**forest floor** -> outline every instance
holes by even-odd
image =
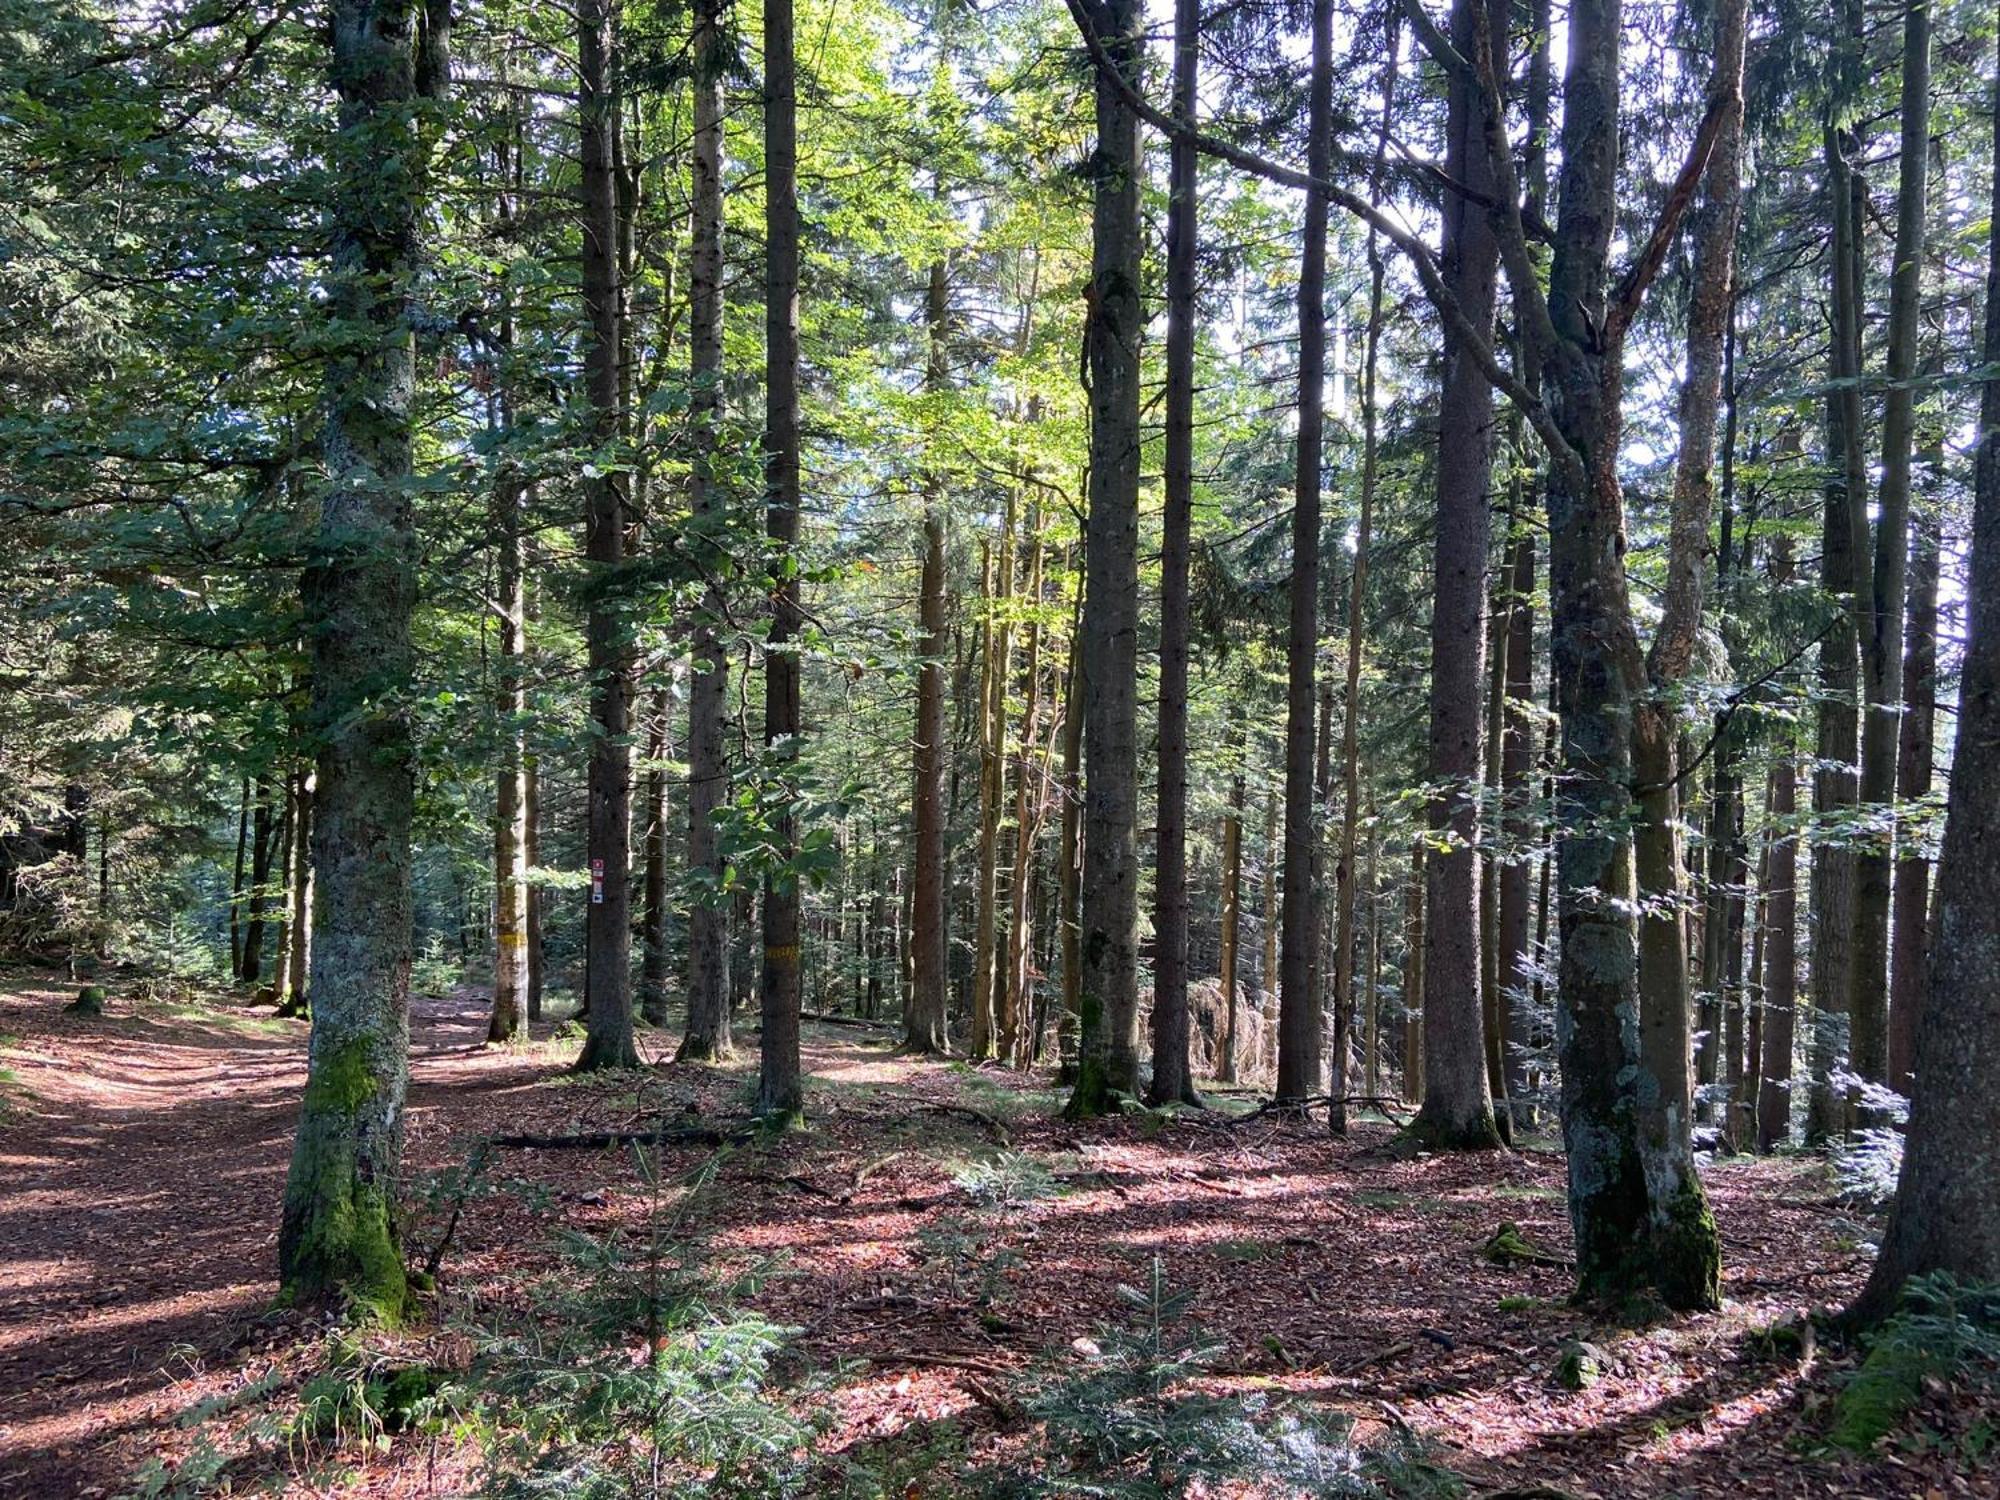
[[[1543,1143],[1504,1156],[1399,1156],[1388,1122],[1362,1122],[1344,1142],[1309,1124],[1140,1115],[1082,1126],[1061,1121],[1045,1080],[896,1056],[889,1033],[859,1025],[808,1024],[809,1124],[779,1139],[726,1153],[684,1225],[723,1272],[760,1268],[743,1306],[794,1331],[783,1364],[816,1407],[829,1455],[949,1431],[960,1464],[1034,1440],[1010,1394],[1028,1374],[1085,1360],[1092,1336],[1132,1315],[1117,1288],[1147,1281],[1154,1262],[1222,1347],[1207,1384],[1344,1409],[1358,1438],[1413,1431],[1474,1496],[1949,1496],[2000,1493],[1952,1447],[1917,1442],[1862,1458],[1829,1455],[1816,1438],[1850,1355],[1773,1350],[1759,1332],[1803,1308],[1839,1304],[1864,1274],[1858,1225],[1833,1201],[1823,1166],[1805,1159],[1720,1161],[1705,1172],[1727,1256],[1725,1309],[1632,1332],[1602,1327],[1567,1305],[1562,1160]],[[154,1457],[156,1494],[199,1441],[255,1404],[293,1398],[328,1342],[325,1328],[271,1310],[277,1214],[303,1068],[306,1027],[259,1010],[114,998],[103,1019],[63,1014],[71,990],[48,973],[0,975],[0,1497],[120,1496]],[[443,1236],[452,1170],[492,1132],[563,1135],[665,1118],[730,1126],[742,1116],[750,1060],[729,1069],[674,1065],[665,1035],[641,1036],[658,1067],[598,1081],[564,1075],[573,1044],[547,1035],[501,1050],[484,1047],[484,996],[470,989],[414,1002],[408,1136],[413,1256]],[[381,1340],[383,1350],[443,1367],[468,1360],[475,1329],[529,1303],[536,1280],[558,1271],[557,1232],[643,1231],[660,1203],[627,1150],[513,1149],[495,1154],[489,1187],[468,1197],[443,1255],[429,1322]],[[444,1437],[410,1435],[335,1456],[267,1449],[262,1477],[297,1494],[457,1494],[476,1483],[479,1453]],[[1588,1390],[1562,1390],[1553,1376],[1567,1340],[1594,1344],[1606,1371]],[[1549,1264],[1493,1265],[1481,1247],[1503,1221],[1548,1253]],[[694,1144],[662,1148],[663,1176],[693,1167],[710,1152]]]

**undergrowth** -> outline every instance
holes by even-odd
[[[1965,1283],[1941,1273],[1909,1281],[1901,1293],[1897,1310],[1868,1339],[1868,1355],[1837,1397],[1829,1439],[1838,1446],[1863,1451],[1901,1429],[1931,1390],[1961,1389],[1990,1398],[2000,1395],[2000,1285]],[[1994,1442],[1991,1422],[1968,1433],[1969,1458],[1983,1458]]]
[[[1118,1288],[1129,1317],[1078,1348],[1084,1361],[1033,1383],[1022,1409],[1043,1425],[1042,1463],[995,1474],[994,1494],[1174,1500],[1222,1483],[1251,1483],[1262,1493],[1354,1497],[1358,1500],[1447,1500],[1464,1492],[1460,1480],[1428,1459],[1420,1441],[1406,1431],[1368,1448],[1354,1442],[1351,1420],[1338,1412],[1263,1395],[1212,1389],[1216,1361],[1225,1348],[1188,1317],[1189,1293],[1170,1289],[1157,1255],[1145,1285]]]

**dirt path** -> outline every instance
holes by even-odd
[[[274,1237],[303,1073],[307,1025],[248,1010],[233,1014],[114,998],[109,1016],[87,1020],[63,1015],[68,989],[10,985],[0,988],[0,1042],[16,1082],[0,1099],[0,1437],[0,1497],[114,1494],[131,1472],[115,1460],[187,1404],[179,1384],[248,1335],[276,1296]],[[484,1022],[477,996],[450,1000],[420,999],[413,1008],[412,1133],[434,1133],[434,1115],[477,1105],[477,1096],[526,1084],[547,1067],[482,1049]]]

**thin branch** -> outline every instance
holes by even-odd
[[[1428,245],[1357,194],[1328,179],[1319,178],[1201,132],[1192,122],[1182,122],[1151,103],[1123,74],[1093,31],[1084,0],[1065,0],[1098,73],[1142,120],[1168,137],[1189,140],[1199,152],[1227,162],[1265,180],[1304,191],[1319,190],[1333,203],[1375,229],[1409,260],[1430,301],[1491,384],[1515,404],[1547,446],[1553,460],[1579,488],[1584,483],[1584,460],[1563,436],[1543,402],[1497,359],[1491,343],[1478,332],[1444,282]],[[1518,204],[1507,215],[1520,232]]]

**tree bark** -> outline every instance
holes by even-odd
[[[912,996],[904,1018],[904,1048],[909,1051],[937,1056],[950,1052],[947,1024],[948,974],[945,934],[946,878],[944,781],[949,752],[945,728],[945,664],[948,651],[946,506],[942,473],[934,465],[924,478],[924,543],[919,604],[923,657],[919,668],[914,760],[914,862],[911,891]],[[942,259],[930,267],[926,304],[928,347],[926,390],[936,397],[947,386],[946,340],[949,312],[947,269]]]
[[[789,775],[802,729],[798,638],[802,622],[798,555],[800,493],[797,136],[793,0],[763,0],[766,67],[765,90],[767,414],[766,425],[767,531],[778,572],[771,595],[772,618],[765,651],[765,743]],[[760,1077],[756,1108],[760,1116],[787,1118],[801,1114],[804,1101],[799,1049],[800,999],[800,883],[792,867],[798,852],[798,831],[786,796],[773,837],[784,868],[766,877],[763,902]]]
[[[545,971],[543,932],[544,894],[532,879],[540,870],[540,777],[538,757],[530,751],[524,754],[522,784],[525,865],[529,881],[524,891],[525,993],[527,1018],[531,1023],[542,1018]]]
[[[688,913],[687,1018],[677,1057],[686,1061],[721,1061],[732,1056],[728,890],[716,818],[729,793],[727,722],[728,663],[720,632],[728,608],[720,579],[727,552],[728,504],[716,468],[726,458],[716,424],[721,408],[724,315],[723,258],[724,81],[730,55],[723,26],[723,0],[695,0],[691,44],[694,127],[691,164],[690,337],[690,420],[693,442],[688,483],[691,528],[705,548],[710,579],[693,628],[689,704],[688,869],[691,887]]]
[[[1283,896],[1276,1097],[1281,1104],[1295,1104],[1322,1091],[1322,1026],[1316,981],[1318,932],[1315,913],[1320,833],[1314,771],[1325,346],[1325,266],[1328,206],[1324,190],[1315,187],[1306,193],[1298,306],[1299,342],[1298,419],[1288,637]],[[1311,64],[1308,111],[1308,173],[1323,181],[1331,167],[1331,0],[1313,0],[1311,12]]]
[[[672,758],[671,693],[665,682],[653,688],[647,731],[643,810],[644,842],[643,905],[641,919],[642,948],[639,993],[639,1013],[646,1023],[657,1028],[666,1024],[668,968],[667,939],[668,784],[667,763]]]
[[[1895,258],[1891,275],[1882,426],[1882,475],[1878,495],[1869,606],[1861,622],[1866,706],[1863,721],[1858,799],[1867,825],[1880,825],[1860,844],[1855,863],[1854,941],[1850,981],[1851,1069],[1865,1081],[1887,1082],[1889,1071],[1889,926],[1895,830],[1893,811],[1902,696],[1902,657],[1922,272],[1925,253],[1930,142],[1931,0],[1909,0],[1904,10],[1899,188]]]
[[[1033,1028],[1032,958],[1033,874],[1035,851],[1046,801],[1046,763],[1039,744],[1043,627],[1041,617],[1044,557],[1043,529],[1040,508],[1031,504],[1027,521],[1030,553],[1027,597],[1031,610],[1023,675],[1023,696],[1015,777],[1015,839],[1004,968],[998,988],[999,1055],[1014,1067],[1026,1067],[1028,1050],[1024,1043]]]
[[[583,0],[577,12],[582,221],[582,291],[588,325],[583,357],[591,439],[598,451],[584,479],[587,560],[592,580],[586,627],[591,726],[588,780],[589,897],[586,910],[585,1041],[575,1069],[582,1071],[635,1067],[641,1062],[633,1039],[630,912],[631,670],[628,620],[619,591],[625,564],[628,509],[624,475],[610,451],[620,444],[623,396],[619,183],[616,143],[619,104],[616,20],[611,0]]]
[[[1404,1015],[1403,1054],[1403,1098],[1413,1104],[1420,1103],[1423,1095],[1424,1055],[1423,1001],[1427,879],[1425,874],[1426,846],[1420,837],[1412,843],[1406,902],[1406,941],[1402,996]]]
[[[1820,647],[1814,811],[1822,825],[1847,817],[1858,791],[1860,648],[1865,599],[1869,598],[1865,466],[1862,441],[1860,242],[1864,187],[1849,164],[1850,140],[1830,123],[1823,136],[1833,220],[1830,253],[1831,328],[1821,583],[1838,612]],[[1831,840],[1814,848],[1812,869],[1813,995],[1807,1140],[1821,1143],[1845,1132],[1848,1121],[1846,1090],[1833,1087],[1832,1076],[1846,1053],[1853,967],[1856,861],[1851,849]],[[1860,5],[1844,0],[1839,9],[1841,37],[1833,56],[1830,111],[1836,118],[1859,89]]]
[[[1479,800],[1490,518],[1492,387],[1457,334],[1447,332],[1440,399],[1427,773],[1430,793],[1426,816],[1434,845],[1427,866],[1423,1104],[1410,1129],[1414,1137],[1438,1149],[1482,1149],[1500,1145],[1489,1084],[1481,992],[1481,928],[1478,895]],[[1442,275],[1470,326],[1482,340],[1491,335],[1499,253],[1490,214],[1464,195],[1450,194],[1445,201]],[[1463,69],[1453,69],[1448,89],[1446,173],[1487,198],[1497,190],[1478,85]],[[1471,55],[1485,0],[1453,0],[1452,35],[1460,54]]]
[[[494,985],[487,1040],[497,1043],[511,1040],[521,1029],[528,982],[528,955],[526,931],[527,815],[524,776],[526,710],[524,562],[520,479],[512,461],[503,458],[493,486],[497,556],[495,601],[500,625],[499,660],[495,704],[498,753],[493,830],[495,904]],[[503,412],[503,430],[510,424]]]
[[[1902,677],[1903,710],[1898,757],[1898,798],[1907,808],[1929,794],[1933,771],[1940,539],[1935,516],[1917,520],[1912,554]],[[1928,960],[1930,863],[1917,839],[1906,835],[1900,843],[1895,870],[1889,1027],[1889,1085],[1907,1097],[1912,1091],[1915,1036],[1925,994],[1924,975]]]
[[[1062,981],[1061,1012],[1057,1020],[1058,1084],[1074,1084],[1078,1072],[1083,984],[1081,910],[1082,768],[1084,663],[1081,628],[1072,630],[1064,705],[1063,752],[1061,787],[1063,806],[1058,858],[1057,923],[1059,928]],[[1084,580],[1078,579],[1078,603],[1080,627]]]
[[[1710,152],[1691,156],[1633,274],[1609,288],[1609,255],[1616,206],[1621,20],[1619,0],[1580,0],[1572,7],[1562,140],[1562,187],[1549,292],[1543,300],[1517,225],[1507,253],[1515,299],[1546,336],[1558,444],[1549,484],[1554,665],[1562,723],[1563,774],[1559,785],[1561,969],[1558,1032],[1571,1216],[1581,1295],[1611,1301],[1650,1292],[1676,1308],[1714,1307],[1719,1301],[1719,1240],[1691,1159],[1685,929],[1678,895],[1682,864],[1675,828],[1676,736],[1659,688],[1683,671],[1700,605],[1699,548],[1688,550],[1699,487],[1678,496],[1666,611],[1649,659],[1640,649],[1625,569],[1624,505],[1617,456],[1622,437],[1623,337],[1698,179],[1706,176],[1711,205],[1734,186],[1732,144],[1741,119],[1742,5],[1723,5],[1703,135]],[[1506,199],[1514,196],[1504,132],[1488,121],[1489,152]],[[1478,63],[1488,98],[1499,97],[1489,29],[1479,14]],[[1705,241],[1723,262],[1704,279],[1727,291],[1729,238]]]
[[[294,796],[296,809],[292,854],[290,938],[287,970],[282,976],[280,1015],[301,1016],[310,1014],[309,974],[314,931],[314,890],[310,840],[313,827],[316,777],[311,769],[303,768],[296,774]]]
[[[1137,757],[1136,732],[1137,526],[1140,467],[1140,342],[1143,332],[1140,196],[1144,168],[1138,120],[1112,77],[1094,79],[1098,140],[1094,156],[1093,259],[1085,340],[1090,389],[1090,458],[1086,536],[1087,583],[1083,617],[1085,766],[1079,1069],[1068,1112],[1085,1117],[1117,1108],[1117,1095],[1136,1095],[1139,1085],[1137,1007]],[[1143,7],[1135,0],[1102,0],[1090,17],[1095,34],[1127,86],[1136,86],[1143,58]]]
[[[1517,1130],[1535,1123],[1528,1059],[1535,1044],[1533,1010],[1525,1001],[1532,987],[1536,967],[1532,941],[1531,849],[1534,841],[1533,782],[1536,755],[1533,651],[1536,542],[1532,529],[1518,528],[1509,545],[1508,619],[1505,635],[1506,683],[1501,752],[1501,824],[1506,854],[1498,872],[1497,964],[1507,1043],[1507,1094]]]
[[[1236,1083],[1239,1012],[1239,959],[1242,929],[1241,908],[1243,879],[1242,842],[1246,786],[1245,766],[1240,758],[1232,774],[1229,806],[1222,832],[1222,894],[1220,944],[1220,983],[1225,1015],[1216,1075],[1218,1082]],[[1247,755],[1248,738],[1246,726],[1240,753]]]
[[[1186,851],[1189,582],[1192,511],[1198,216],[1198,161],[1193,139],[1182,134],[1171,141],[1167,235],[1167,305],[1157,760],[1156,860],[1154,930],[1153,1074],[1147,1100],[1199,1104],[1189,1067],[1187,858]],[[1199,77],[1200,0],[1175,0],[1172,107],[1177,118],[1194,125]]]
[[[1888,1315],[1908,1278],[1940,1270],[1978,1283],[2000,1280],[2000,1090],[1992,1086],[2000,1061],[2000,851],[1996,851],[1995,809],[2000,807],[2000,374],[2000,238],[1990,238],[1983,355],[1985,368],[1977,456],[1958,737],[1951,773],[1944,844],[1937,879],[1937,940],[1930,957],[1927,998],[1918,1021],[1913,1067],[1917,1082],[1898,1189],[1878,1259],[1854,1312],[1865,1323]],[[1995,85],[1993,208],[2000,212],[2000,85]]]
[[[1368,239],[1369,294],[1360,397],[1363,432],[1363,448],[1353,570],[1351,574],[1347,614],[1341,755],[1343,794],[1341,837],[1334,870],[1335,956],[1333,967],[1334,1073],[1330,1086],[1329,1126],[1338,1135],[1346,1130],[1347,1068],[1354,1013],[1353,979],[1356,917],[1354,883],[1360,801],[1359,742],[1361,664],[1366,630],[1367,586],[1379,465],[1379,423],[1377,382],[1384,301],[1385,271],[1378,234],[1371,229]],[[1386,44],[1382,86],[1382,110],[1370,191],[1379,194],[1394,110],[1400,37],[1392,16]],[[1373,990],[1369,991],[1368,1073],[1372,1079],[1376,1068]],[[1372,1080],[1367,1092],[1377,1093]]]
[[[1795,827],[1797,768],[1791,753],[1782,750],[1774,770],[1769,815],[1772,824],[1764,940],[1762,1073],[1757,1106],[1757,1146],[1767,1153],[1790,1139],[1791,1097],[1798,997],[1796,952],[1798,837]]]
[[[311,653],[311,725],[320,742],[313,850],[321,925],[312,958],[313,1021],[305,1091],[286,1186],[277,1252],[284,1299],[298,1306],[335,1305],[392,1321],[401,1313],[407,1292],[393,1193],[400,1171],[407,1070],[414,767],[406,704],[414,661],[409,627],[415,598],[415,534],[410,492],[415,343],[405,312],[416,292],[429,134],[409,128],[409,112],[448,87],[449,10],[438,0],[418,12],[369,0],[334,0],[330,18],[330,74],[340,105],[328,162],[332,195],[326,404],[320,445],[327,472],[319,532],[303,585]]]
[[[254,986],[261,977],[263,964],[262,955],[268,894],[273,854],[272,788],[270,774],[266,771],[255,778],[251,843],[251,867],[240,971],[241,982]]]
[[[973,1000],[968,1050],[971,1057],[982,1060],[995,1056],[998,1032],[995,996],[998,969],[999,849],[1006,784],[1005,766],[1007,685],[1011,670],[1011,615],[1013,607],[1016,495],[1011,489],[1006,498],[997,554],[986,574],[980,749],[981,777],[979,862],[973,957]]]
[[[246,774],[241,779],[239,798],[239,812],[229,913],[229,929],[231,953],[231,978],[236,982],[242,980],[242,919],[245,891],[251,807],[252,779]]]

